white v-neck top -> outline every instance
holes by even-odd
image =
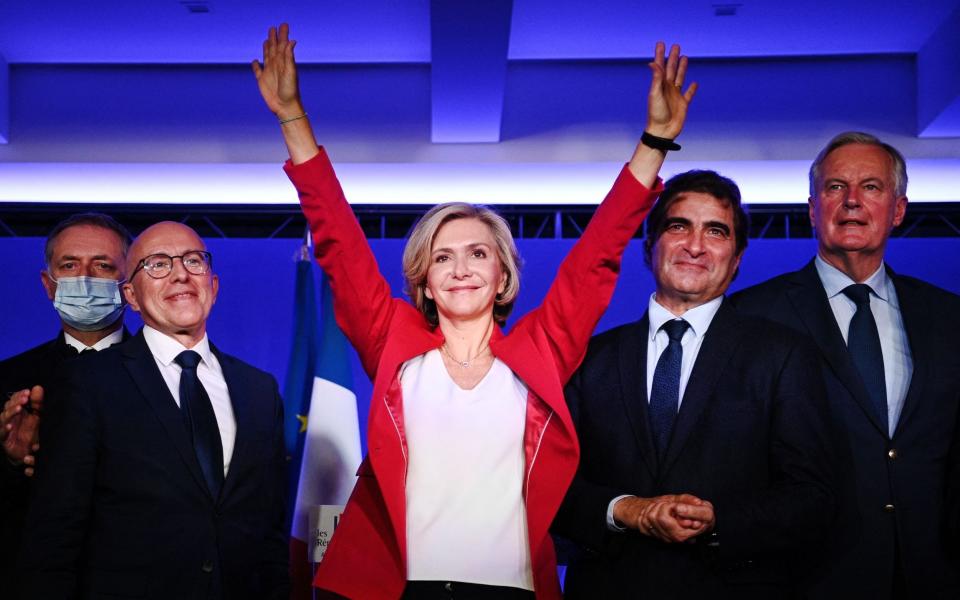
[[[406,482],[407,574],[408,580],[446,580],[512,587],[533,590],[526,515],[522,490],[524,471],[523,439],[528,389],[505,364],[496,358],[488,373],[473,390],[464,390],[456,385],[447,372],[438,349],[405,362],[401,374],[404,425],[408,448],[408,465]]]

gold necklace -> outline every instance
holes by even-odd
[[[453,356],[447,347],[446,342],[441,345],[441,349],[448,358],[463,369],[467,369],[471,367],[474,361],[475,361],[486,353],[489,349],[489,345],[485,346],[480,352],[471,359],[461,361]]]

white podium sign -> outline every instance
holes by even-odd
[[[310,545],[308,555],[311,562],[316,564],[321,562],[342,514],[344,510],[344,505],[316,505],[309,510],[309,517]]]

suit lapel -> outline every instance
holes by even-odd
[[[119,347],[124,367],[135,383],[140,393],[160,421],[185,464],[199,486],[209,495],[204,477],[201,472],[192,443],[188,437],[181,413],[174,400],[156,364],[155,360],[146,343],[142,331]]]
[[[734,354],[743,334],[736,325],[738,319],[736,313],[728,301],[724,299],[710,324],[699,351],[686,387],[667,450],[661,474],[666,473],[676,461],[704,412],[729,359]]]
[[[878,430],[887,435],[887,429],[878,419],[874,411],[865,386],[851,359],[816,269],[814,259],[809,262],[803,269],[793,274],[787,294],[797,314],[811,337],[842,384],[846,387],[865,415]]]
[[[923,295],[913,293],[913,289],[909,287],[888,268],[888,274],[894,282],[899,306],[912,358],[913,367],[906,397],[894,433],[898,433],[903,425],[915,410],[923,395],[923,388],[927,378],[926,366],[937,363],[935,359],[925,355],[932,349],[932,343],[927,337],[932,312],[927,307]]]
[[[248,444],[250,436],[250,431],[252,400],[250,387],[243,384],[244,380],[241,374],[237,371],[236,365],[230,357],[224,355],[211,344],[211,350],[215,355],[220,364],[227,387],[236,423],[236,432],[234,448],[231,460],[231,465],[221,490],[220,498],[226,498],[236,483],[237,478],[242,471],[241,466],[246,459],[249,451]]]
[[[646,375],[647,350],[649,331],[649,315],[645,316],[631,327],[624,328],[619,335],[619,349],[618,354],[621,391],[619,395],[640,449],[640,454],[651,475],[656,476],[658,469],[656,449],[654,445],[649,420]]]

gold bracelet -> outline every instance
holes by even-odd
[[[279,119],[279,124],[281,125],[301,119],[305,118],[309,115],[306,113],[301,114],[301,115],[293,117],[286,119]]]

